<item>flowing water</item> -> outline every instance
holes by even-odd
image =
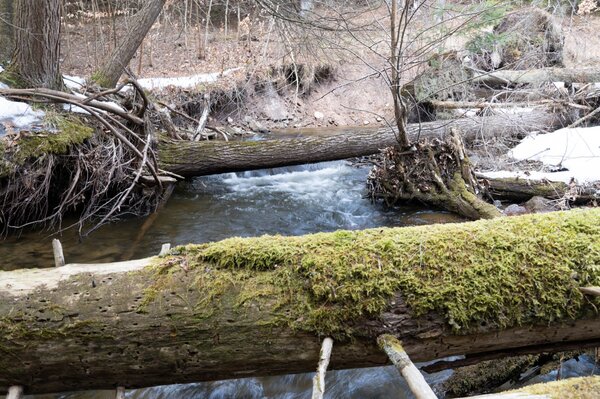
[[[359,229],[382,226],[401,226],[443,222],[460,221],[457,217],[446,213],[410,207],[387,209],[371,204],[365,197],[364,183],[369,169],[354,167],[345,162],[330,162],[313,165],[197,178],[179,186],[166,206],[154,217],[144,220],[132,219],[105,226],[81,242],[76,231],[68,229],[61,237],[67,262],[104,262],[149,256],[158,253],[162,243],[180,244],[212,241],[234,236],[253,236],[265,234],[299,235],[308,233],[341,229]],[[126,397],[138,399],[205,398],[310,398],[312,374],[301,374],[157,387],[128,391]],[[332,371],[327,374],[327,398],[410,398],[407,387],[394,368],[380,367],[367,369]],[[52,266],[51,236],[40,232],[9,238],[0,246],[1,269]],[[92,391],[38,396],[35,398],[103,399],[114,398],[114,391]],[[446,378],[452,372],[448,371],[426,377],[434,384]]]
[[[255,236],[265,234],[300,235],[314,232],[344,229],[359,229],[382,226],[402,226],[461,220],[450,214],[408,207],[385,209],[373,205],[365,197],[365,184],[368,168],[351,166],[344,161],[319,164],[197,178],[180,184],[168,203],[157,215],[147,219],[132,219],[104,226],[82,241],[75,229],[66,230],[60,238],[67,262],[105,262],[143,257],[158,253],[163,243],[175,245],[213,241],[235,236]],[[8,237],[0,246],[1,269],[53,266],[50,233],[37,233]]]

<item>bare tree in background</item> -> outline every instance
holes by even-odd
[[[60,0],[16,0],[14,5],[15,47],[12,61],[7,71],[13,75],[13,80],[21,86],[34,87],[41,87],[59,90],[63,88],[63,84],[59,61],[60,53],[60,42],[61,8]],[[10,7],[9,1],[3,1],[5,7]]]
[[[133,57],[150,29],[160,14],[166,0],[148,0],[143,6],[133,17],[130,28],[121,42],[111,53],[107,58],[107,61],[97,70],[93,74],[92,79],[97,83],[104,87],[114,87],[117,83],[125,68]]]
[[[443,0],[399,0],[366,2],[361,10],[354,4],[322,2],[315,5],[315,9],[303,16],[293,14],[289,5],[285,0],[258,0],[263,7],[280,19],[314,33],[315,41],[322,49],[335,48],[339,51],[346,50],[353,59],[361,61],[370,71],[366,77],[382,77],[392,95],[394,116],[390,124],[396,133],[397,145],[385,150],[382,164],[374,168],[369,178],[370,196],[374,199],[382,199],[389,204],[404,200],[415,201],[450,210],[471,219],[496,217],[500,213],[495,207],[478,198],[479,186],[465,153],[460,132],[454,131],[442,140],[410,140],[407,134],[408,104],[412,94],[407,85],[421,73],[429,68],[429,61],[436,56],[443,56],[449,38],[460,32],[464,32],[478,27],[495,3],[475,1],[461,4],[447,11]],[[442,88],[448,83],[440,80],[434,83]]]

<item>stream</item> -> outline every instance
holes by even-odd
[[[173,245],[213,241],[235,236],[255,236],[265,234],[297,235],[343,229],[360,229],[383,226],[402,226],[461,221],[458,217],[444,212],[425,210],[414,207],[400,207],[389,209],[374,205],[364,198],[368,167],[354,167],[345,161],[197,178],[180,184],[167,204],[149,224],[148,219],[131,219],[104,226],[85,239],[80,241],[77,229],[66,230],[60,237],[67,262],[105,262],[150,256],[158,253],[162,244],[167,242]],[[213,398],[272,398],[291,399],[310,398],[312,373],[305,374],[243,379],[156,387],[127,391],[126,397],[137,399]],[[326,398],[411,398],[407,385],[392,366],[364,369],[333,371],[326,375]],[[35,232],[7,238],[0,247],[1,269],[53,266],[50,232]],[[84,392],[30,396],[37,399],[114,399],[114,391],[90,391]],[[447,371],[425,376],[434,386],[447,378],[452,372]],[[584,366],[577,364],[575,368],[578,374],[588,373],[593,361],[588,359]]]

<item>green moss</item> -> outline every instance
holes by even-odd
[[[20,165],[24,164],[28,159],[39,157],[49,153],[54,154],[63,154],[67,152],[72,145],[79,144],[93,135],[94,128],[84,125],[78,118],[70,116],[53,116],[51,121],[47,121],[57,131],[37,132],[23,136],[19,141],[11,160],[15,164]]]
[[[111,85],[109,81],[105,75],[100,71],[96,71],[91,75],[90,80],[93,82],[97,84],[101,87],[110,87]]]
[[[529,355],[486,361],[477,364],[455,369],[451,377],[443,383],[443,392],[450,397],[464,397],[472,395],[490,392],[507,382],[513,380],[517,380],[520,375],[535,365],[539,358],[539,355]]]
[[[206,298],[199,308],[231,291],[237,292],[239,307],[257,306],[266,299],[284,315],[278,322],[306,331],[341,336],[353,334],[353,321],[362,317],[376,317],[387,308],[398,291],[417,316],[432,312],[442,315],[456,333],[466,333],[489,328],[503,328],[529,323],[545,323],[577,317],[590,309],[571,276],[576,272],[582,285],[600,285],[600,208],[466,223],[393,229],[383,228],[360,231],[342,231],[295,237],[267,236],[255,238],[233,238],[215,243],[177,247],[172,255],[158,260],[153,269],[157,281],[149,287],[145,303],[149,305],[182,271],[199,273],[195,283]]]
[[[5,84],[14,89],[22,88],[26,88],[26,85],[18,74],[14,72],[9,69],[5,69],[0,75],[0,82]]]
[[[555,399],[562,399],[566,398],[573,399],[594,399],[600,397],[600,376],[593,376],[589,377],[572,378],[563,380],[529,386],[512,392],[520,392],[535,395],[547,395],[548,398]]]

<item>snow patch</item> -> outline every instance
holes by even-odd
[[[579,184],[591,182],[600,181],[600,127],[591,127],[589,128],[581,128],[561,129],[552,133],[532,135],[527,137],[507,154],[512,158],[520,161],[524,160],[539,161],[548,166],[557,169],[557,172],[514,172],[504,171],[483,173],[489,178],[518,177],[535,180],[546,179],[550,181],[559,181],[568,183],[571,179],[575,179]]]
[[[78,89],[84,86],[86,81],[85,82],[85,78],[79,77],[77,76],[63,75],[63,80],[65,84],[66,87],[70,89]]]
[[[0,97],[0,124],[7,124],[17,128],[23,128],[32,125],[33,123],[41,121],[45,114],[43,111],[37,111],[32,109],[28,103],[11,101],[3,97]],[[0,130],[0,135],[2,135],[2,130]]]
[[[85,114],[89,114],[89,112],[82,108],[78,106],[70,104],[63,104],[63,110],[67,111],[68,112],[78,113]]]
[[[160,89],[171,86],[182,88],[191,88],[196,86],[201,83],[214,83],[220,78],[240,69],[242,68],[232,68],[223,72],[219,72],[195,75],[183,77],[161,78],[151,78],[139,79],[138,82],[143,88],[151,90],[156,89]]]

